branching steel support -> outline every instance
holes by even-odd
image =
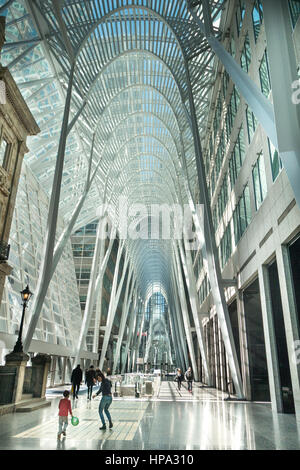
[[[190,250],[187,242],[186,233],[184,236],[185,254],[182,246],[182,242],[180,239],[178,242],[180,254],[186,280],[189,295],[192,313],[193,318],[197,336],[198,343],[202,357],[202,361],[206,377],[207,384],[211,385],[211,380],[208,359],[205,348],[204,335],[201,321],[199,319],[198,312],[200,312],[200,308],[195,279]]]
[[[96,291],[95,288],[97,272],[99,267],[100,255],[101,249],[101,245],[105,244],[105,240],[103,240],[103,236],[104,228],[107,222],[106,218],[102,217],[99,221],[97,230],[95,247],[88,290],[87,297],[84,314],[82,321],[80,334],[75,355],[75,359],[74,364],[77,365],[80,358],[80,353],[83,348],[86,339],[86,335],[89,328],[95,302],[95,295]],[[100,272],[101,270],[101,264],[100,266]]]
[[[273,144],[278,149],[274,112],[271,102],[266,98],[258,87],[244,70],[240,66],[233,57],[229,54],[221,43],[213,36],[208,34],[211,30],[210,24],[204,24],[193,9],[189,7],[189,0],[186,0],[187,6],[195,21],[198,25],[202,33],[206,38],[209,44],[227,71],[236,87],[245,100],[247,102]],[[209,12],[205,11],[204,17],[207,22]],[[208,8],[207,7],[204,3],[204,8]]]
[[[137,316],[138,306],[137,292],[135,290],[134,299],[134,304],[130,313],[129,316],[128,335],[125,348],[125,352],[124,354],[125,360],[123,364],[122,365],[121,374],[125,374],[126,360],[127,356],[128,358],[128,353],[132,340],[135,328]],[[129,360],[128,363],[128,371],[129,373],[130,362]]]
[[[295,47],[289,9],[286,1],[282,0],[276,0],[276,8],[274,8],[274,1],[267,0],[263,0],[264,19],[272,93],[278,141],[278,147],[279,154],[295,196],[296,202],[300,208],[300,112],[299,99],[293,101],[294,87],[296,83],[298,90],[300,85],[297,69],[297,63],[295,53]]]
[[[191,120],[194,142],[198,182],[200,199],[200,203],[204,205],[204,227],[205,245],[208,273],[210,283],[213,297],[218,317],[232,377],[238,398],[244,398],[241,375],[239,367],[229,315],[223,285],[216,244],[209,197],[208,192],[200,138],[190,77],[188,63],[185,61],[186,77],[186,82],[188,94]]]
[[[102,370],[109,341],[113,324],[121,293],[125,276],[127,269],[129,261],[128,253],[126,253],[121,279],[117,290],[117,286],[119,271],[119,267],[123,250],[125,243],[120,241],[117,257],[112,288],[109,307],[108,311],[107,318],[105,333],[102,347],[101,351],[100,362],[100,370]]]
[[[188,308],[185,295],[184,282],[183,284],[182,270],[179,257],[178,251],[178,247],[176,246],[176,242],[174,242],[174,265],[176,265],[175,276],[178,285],[179,291],[179,295],[181,307],[184,326],[185,334],[186,336],[191,364],[187,364],[192,366],[193,371],[194,375],[196,381],[198,381],[198,373],[197,369],[194,349],[189,318]]]
[[[48,287],[51,278],[49,268],[52,265],[56,231],[61,188],[64,161],[67,137],[67,132],[69,117],[75,66],[75,62],[73,62],[71,66],[71,70],[69,78],[68,87],[60,138],[58,152],[55,169],[51,196],[49,208],[46,237],[40,270],[40,275],[36,291],[37,291],[35,309],[34,313],[31,318],[26,337],[24,341],[24,352],[28,352],[30,345],[39,317],[41,309]]]
[[[129,308],[132,301],[132,296],[135,285],[135,280],[133,276],[133,268],[131,265],[127,281],[127,282],[123,306],[119,331],[114,360],[112,373],[114,375],[117,369],[120,355],[121,347],[123,339],[125,328],[128,316]],[[129,291],[130,281],[131,282],[130,293]]]

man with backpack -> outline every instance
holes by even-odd
[[[77,398],[78,400],[78,394],[80,387],[80,386],[82,379],[82,371],[79,364],[78,366],[72,371],[71,380],[72,385],[73,389],[73,399]]]
[[[91,400],[92,396],[93,387],[95,384],[96,373],[95,372],[94,367],[92,364],[89,369],[87,371],[85,375],[85,381],[88,388],[88,392],[87,399],[88,401]]]

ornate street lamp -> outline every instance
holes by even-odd
[[[24,323],[25,311],[28,303],[33,294],[32,293],[29,289],[29,288],[28,284],[25,289],[21,292],[20,291],[21,294],[23,309],[21,322],[18,339],[14,348],[13,352],[16,353],[22,353],[23,351],[22,338],[23,325]]]

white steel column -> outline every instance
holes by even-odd
[[[142,304],[140,302],[140,304],[135,315],[134,322],[134,326],[132,331],[132,335],[130,345],[130,355],[128,367],[128,372],[132,372],[133,368],[134,361],[136,348],[137,340],[137,334],[139,326],[140,309]]]
[[[144,326],[146,310],[146,305],[143,305],[143,315],[141,323],[139,330],[139,335],[137,341],[137,346],[135,350],[136,354],[135,363],[139,356],[139,351],[141,343],[143,330]],[[133,371],[134,369],[136,364],[133,363]]]
[[[146,349],[145,353],[144,362],[147,363],[148,361],[149,353],[151,345],[152,340],[153,326],[153,316],[150,312],[150,325],[147,340]]]
[[[116,347],[116,351],[114,361],[112,373],[115,374],[118,365],[121,348],[122,343],[126,324],[128,316],[129,308],[133,300],[132,296],[135,285],[135,280],[133,276],[133,268],[131,265],[127,281],[125,296],[124,299],[122,312],[120,325],[118,334],[118,338]],[[132,281],[131,283],[130,294],[129,292],[130,281]]]
[[[170,305],[169,318],[171,328],[171,332],[173,341],[174,349],[175,347],[176,363],[180,362],[184,365],[184,360],[182,352],[180,345],[179,339],[177,338],[177,334],[176,330],[175,321],[174,315],[176,315],[175,311],[175,307],[174,307]]]
[[[107,316],[107,320],[104,338],[101,352],[100,361],[100,370],[102,370],[105,358],[105,356],[110,337],[112,327],[115,315],[118,305],[123,285],[124,280],[128,265],[129,260],[128,253],[126,253],[123,269],[122,276],[117,290],[117,286],[119,271],[119,267],[124,246],[124,241],[120,242],[115,269],[109,307]]]
[[[211,287],[212,294],[218,317],[226,351],[236,392],[238,398],[244,398],[242,382],[237,355],[225,296],[223,283],[218,256],[218,252],[216,247],[215,234],[212,218],[211,210],[206,178],[200,138],[194,100],[189,71],[189,65],[185,61],[186,81],[189,99],[190,114],[194,143],[200,203],[204,205],[204,217],[205,251],[207,262],[207,272]]]
[[[283,407],[281,385],[278,359],[275,333],[274,328],[270,287],[268,269],[266,266],[260,264],[258,268],[259,285],[260,291],[262,314],[267,364],[269,383],[271,402],[273,411],[280,413],[283,412]]]
[[[94,138],[93,138],[87,178],[85,189],[78,203],[75,208],[68,224],[56,244],[52,262],[48,267],[48,272],[47,277],[43,277],[43,271],[40,270],[38,283],[37,286],[37,291],[33,301],[31,309],[32,313],[32,318],[39,317],[48,288],[57,266],[60,260],[64,250],[73,230],[75,224],[85,201],[97,172],[99,165],[99,163],[93,173],[92,177],[90,177],[90,173],[93,155],[94,143]]]
[[[137,317],[138,305],[137,293],[136,290],[134,295],[135,297],[134,306],[132,306],[132,309],[129,315],[128,335],[125,348],[125,355],[124,353],[125,359],[128,355],[128,354],[133,335],[134,334]],[[124,374],[126,365],[126,360],[122,365],[121,374]],[[128,360],[128,370],[129,372],[131,354],[130,353]]]
[[[176,317],[174,317],[176,328],[177,326],[177,336],[181,344],[181,348],[184,361],[183,361],[182,365],[186,371],[189,365],[187,346],[185,332],[182,318],[181,309],[181,304],[179,296],[177,284],[175,281],[177,274],[176,275],[175,270],[174,268],[173,277],[173,282],[176,289],[175,291],[174,289],[175,295],[174,304],[176,315]]]
[[[178,249],[174,241],[174,262],[176,263],[177,271],[177,278],[179,290],[179,295],[181,304],[182,314],[187,342],[190,355],[191,363],[194,375],[196,381],[198,381],[198,373],[195,356],[192,338],[191,329],[189,318],[188,309],[186,299],[181,267],[178,251]]]
[[[91,271],[90,279],[88,287],[87,299],[80,332],[79,337],[77,348],[75,354],[75,359],[74,364],[76,365],[80,357],[80,353],[84,345],[85,340],[86,336],[90,323],[93,311],[95,300],[95,287],[97,272],[99,268],[100,256],[101,245],[105,244],[105,240],[103,240],[103,234],[105,226],[107,222],[106,218],[101,218],[98,223],[95,247]]]
[[[249,353],[247,333],[247,328],[245,314],[243,295],[243,291],[236,289],[236,296],[237,306],[238,320],[240,335],[240,341],[241,363],[241,371],[243,378],[243,388],[246,399],[251,400],[251,386],[249,364]]]
[[[278,274],[282,304],[288,353],[294,399],[296,416],[297,420],[300,421],[300,362],[298,358],[299,354],[298,352],[300,343],[298,321],[298,315],[296,302],[294,292],[294,286],[290,262],[287,245],[277,247],[276,252],[276,257],[278,270]]]
[[[111,231],[109,244],[103,260],[103,256],[105,249],[105,240],[101,247],[101,251],[100,255],[101,265],[100,271],[98,274],[95,287],[95,291],[98,293],[97,298],[96,304],[95,323],[95,332],[94,339],[93,350],[96,354],[98,352],[99,342],[99,333],[101,322],[102,300],[103,285],[103,281],[107,266],[108,262],[113,246],[115,239],[116,233],[116,229],[113,225]]]
[[[182,323],[182,319],[179,311],[180,307],[180,303],[174,272],[171,273],[172,278],[172,282],[174,295],[174,299],[172,299],[173,313],[174,314],[173,318],[178,348],[181,354],[180,358],[182,362],[181,366],[186,370],[188,366],[188,357],[185,339],[184,334],[184,328]]]
[[[51,195],[47,225],[46,236],[46,240],[44,246],[40,270],[40,276],[37,287],[36,303],[42,305],[47,291],[50,280],[50,273],[49,268],[53,261],[53,253],[54,249],[59,205],[63,172],[64,161],[66,146],[68,125],[74,77],[75,65],[75,61],[72,61],[65,104],[64,113],[57,156]],[[23,344],[24,353],[28,351],[40,314],[41,308],[39,308],[31,317],[26,337]]]
[[[202,323],[199,319],[198,312],[200,312],[200,308],[195,279],[190,250],[188,244],[186,237],[186,233],[184,235],[185,255],[184,253],[181,240],[178,241],[179,248],[183,267],[190,299],[192,313],[196,331],[198,343],[202,357],[202,361],[205,372],[208,385],[211,385],[210,370],[209,372],[208,358],[206,355],[204,345],[204,337],[203,332]]]
[[[222,43],[213,36],[213,33],[209,19],[211,14],[207,10],[209,6],[208,2],[205,2],[204,9],[204,24],[193,9],[194,8],[189,6],[190,0],[186,0],[190,12],[202,32],[206,37],[208,43],[223,65],[241,95],[249,105],[258,120],[261,124],[276,149],[278,148],[274,112],[272,104],[263,94],[257,85],[241,67],[233,57],[227,52]],[[275,16],[277,11],[277,4],[274,10],[274,1],[270,0],[270,3],[273,3],[273,9]],[[287,10],[286,6],[286,2],[284,2]]]

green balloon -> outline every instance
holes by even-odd
[[[79,419],[77,417],[73,416],[72,417],[71,422],[73,426],[77,426],[79,423]]]

